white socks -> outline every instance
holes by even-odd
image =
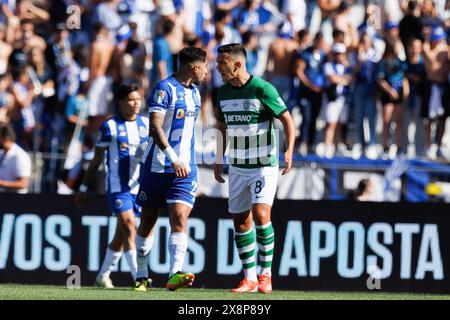
[[[148,278],[148,255],[153,247],[154,239],[153,235],[148,238],[144,238],[136,234],[136,250],[137,270],[135,279],[145,277],[143,278]]]
[[[122,251],[115,251],[111,250],[108,246],[105,257],[100,270],[99,273],[102,277],[106,277],[110,275],[112,268],[117,264],[119,260],[122,255]]]
[[[131,250],[124,252],[124,256],[130,269],[131,274],[134,280],[135,278],[136,280],[137,266],[137,254],[136,249],[132,249],[134,250]]]
[[[178,272],[182,270],[187,249],[188,244],[187,235],[186,233],[175,232],[170,234],[168,244],[170,262],[169,277]]]

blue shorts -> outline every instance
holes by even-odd
[[[142,207],[157,208],[165,208],[167,204],[178,203],[184,204],[192,208],[195,202],[197,187],[197,172],[191,172],[187,178],[183,179],[176,177],[174,173],[145,173],[141,172],[140,181],[140,187],[136,203]]]
[[[127,211],[131,209],[134,211],[136,217],[140,217],[140,206],[136,204],[136,196],[128,192],[124,192],[120,193],[108,193],[108,199],[109,205],[114,215]]]

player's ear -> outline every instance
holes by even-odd
[[[236,60],[234,64],[234,71],[236,71],[242,67],[242,62],[240,60]]]
[[[199,71],[199,66],[195,65],[193,65],[192,70],[194,74],[197,74]]]

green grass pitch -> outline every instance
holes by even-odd
[[[13,300],[17,299],[30,300],[450,300],[450,295],[411,294],[405,293],[361,292],[317,292],[295,291],[275,291],[271,294],[267,295],[257,293],[241,294],[235,294],[222,289],[182,289],[172,292],[162,288],[153,288],[146,292],[135,292],[126,287],[110,289],[106,289],[91,287],[82,287],[79,289],[68,289],[62,286],[36,285],[0,284],[0,300]]]

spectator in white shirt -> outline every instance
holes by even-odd
[[[0,192],[26,193],[28,190],[29,180],[31,176],[31,159],[27,153],[19,146],[15,142],[16,139],[15,134],[11,126],[7,125],[0,125]]]
[[[286,15],[288,20],[293,27],[295,33],[301,30],[306,28],[306,20],[307,8],[305,0],[285,0],[282,10],[282,13]]]

